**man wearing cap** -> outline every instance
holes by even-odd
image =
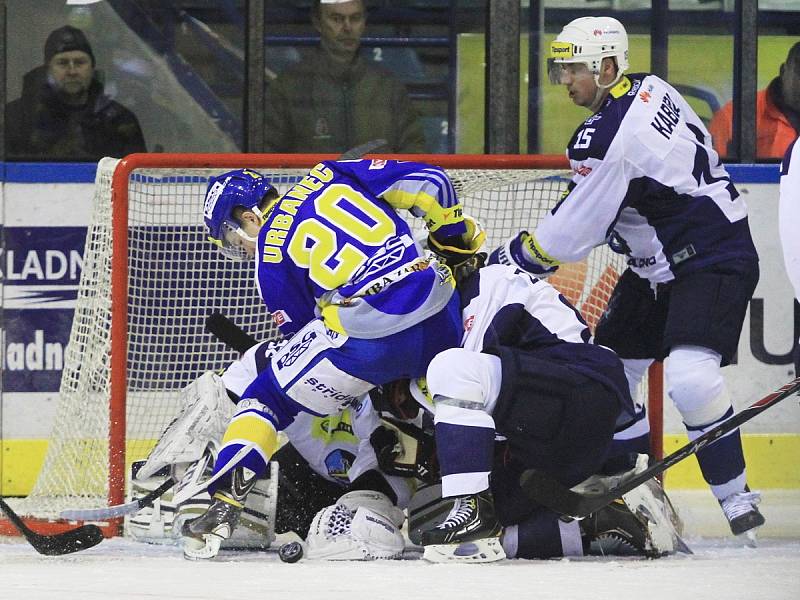
[[[121,157],[134,152],[145,152],[146,148],[139,122],[132,112],[106,95],[95,67],[95,57],[85,34],[79,29],[69,26],[64,26],[52,32],[46,40],[44,51],[44,63],[24,76],[22,96],[6,106],[6,151],[9,159],[68,161],[95,161],[105,156]]]
[[[366,60],[358,51],[366,23],[366,15],[363,0],[314,0],[312,8],[312,23],[320,35],[321,44],[299,63],[289,68],[269,85],[265,107],[265,142],[268,150],[279,152],[339,153],[374,139],[384,139],[388,142],[382,151],[402,153],[420,153],[425,151],[423,129],[403,84],[387,71]]]

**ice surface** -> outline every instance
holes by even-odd
[[[60,557],[43,557],[23,542],[0,544],[0,596],[7,600],[182,599],[192,600],[311,599],[337,600],[406,598],[410,600],[518,599],[592,599],[637,600],[684,599],[759,600],[800,598],[800,541],[763,539],[757,549],[742,547],[737,539],[688,539],[696,554],[673,556],[657,560],[598,558],[544,561],[505,561],[489,565],[433,565],[420,560],[332,563],[301,562],[294,564],[280,563],[275,552],[261,553],[224,552],[213,562],[192,562],[184,560],[178,547],[149,546],[123,539],[111,539],[81,553]]]
[[[364,563],[280,563],[276,552],[224,552],[213,562],[184,561],[179,547],[147,545],[120,538],[110,539],[86,551],[62,557],[40,556],[20,538],[0,538],[0,597],[4,600],[128,600],[132,599],[203,600],[382,600],[387,599],[422,600],[550,600],[800,600],[800,508],[794,491],[781,502],[776,491],[765,492],[764,512],[768,520],[756,548],[744,547],[741,541],[726,535],[724,518],[708,492],[671,494],[686,520],[691,555],[678,555],[656,560],[590,557],[547,561],[505,561],[488,565],[430,564],[418,559],[420,553],[410,552],[407,560]]]

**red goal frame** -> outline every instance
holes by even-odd
[[[116,167],[112,181],[112,224],[114,232],[112,251],[111,354],[109,425],[109,484],[108,505],[115,505],[125,502],[125,461],[128,327],[127,322],[128,298],[128,230],[129,180],[133,170],[147,168],[211,168],[228,169],[249,167],[254,168],[310,168],[322,160],[336,160],[336,155],[301,154],[173,154],[142,153],[126,156]],[[563,155],[398,155],[368,154],[365,158],[409,160],[439,165],[445,168],[548,169],[569,170],[569,163]],[[648,408],[653,452],[658,460],[663,457],[663,377],[660,363],[654,363],[648,373]],[[72,528],[74,525],[62,521],[40,522],[39,531],[53,533]],[[103,528],[105,535],[110,536],[119,533],[121,519],[115,519]],[[0,520],[0,535],[15,535],[15,531],[7,520]]]

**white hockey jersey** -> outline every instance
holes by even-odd
[[[677,275],[720,262],[738,259],[757,259],[748,224],[746,205],[736,190],[712,145],[710,135],[698,116],[674,88],[654,75],[638,74],[626,76],[613,88],[601,109],[579,126],[570,141],[567,152],[574,173],[567,192],[536,229],[533,235],[533,249],[548,264],[579,261],[594,247],[609,242],[614,249],[627,255],[629,268],[655,284],[670,281]]]
[[[536,278],[519,269],[505,265],[490,265],[479,270],[459,285],[464,323],[464,335],[462,345],[464,349],[500,355],[499,349],[525,350],[527,354],[568,366],[572,369],[602,383],[617,395],[626,409],[632,410],[629,389],[620,360],[614,352],[604,347],[593,344],[589,327],[580,314],[555,288],[545,281]]]

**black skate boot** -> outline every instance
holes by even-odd
[[[231,478],[231,488],[227,490],[219,490],[214,495],[210,506],[201,516],[184,524],[181,530],[183,541],[184,557],[193,560],[215,558],[222,542],[230,538],[239,521],[244,505],[245,498],[256,482],[256,476],[246,478],[243,467],[236,467],[233,472]]]
[[[491,562],[503,559],[505,555],[499,537],[502,528],[495,514],[493,499],[488,489],[477,494],[455,497],[452,509],[446,518],[438,525],[421,533],[421,543],[425,547],[423,558],[433,562],[463,561],[468,562]]]
[[[729,523],[732,533],[737,536],[744,534],[748,544],[754,546],[756,542],[756,528],[765,524],[765,519],[756,506],[761,502],[761,496],[759,492],[751,492],[747,486],[744,491],[732,494],[719,502],[724,513]]]
[[[647,520],[640,517],[633,513],[622,499],[618,499],[580,521],[580,528],[587,554],[598,555],[637,556],[652,556],[649,546]]]

